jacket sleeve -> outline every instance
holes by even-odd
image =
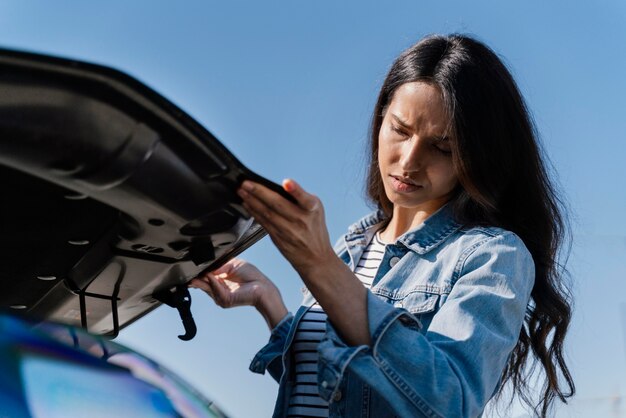
[[[272,329],[269,341],[264,347],[260,349],[251,362],[249,368],[252,372],[262,374],[267,370],[274,379],[279,382],[283,372],[282,356],[287,337],[293,318],[293,314],[289,313]]]
[[[321,396],[327,400],[337,398],[336,392],[343,390],[346,369],[355,374],[387,401],[397,416],[404,417],[473,417],[479,415],[497,387],[510,353],[517,343],[534,281],[534,264],[530,254],[522,242],[514,233],[508,233],[488,238],[489,245],[483,244],[471,249],[458,263],[459,273],[445,302],[434,316],[427,331],[423,333],[419,320],[407,311],[394,306],[370,292],[367,297],[368,320],[372,346],[348,347],[330,326],[319,348],[320,357],[318,384]]]

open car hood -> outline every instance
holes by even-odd
[[[116,70],[92,64],[28,53],[0,50],[0,285],[0,306],[20,309],[38,317],[86,327],[91,332],[116,336],[119,330],[161,304],[152,295],[182,286],[201,271],[216,268],[261,238],[265,231],[245,212],[235,191],[245,177],[261,182],[284,194],[281,188],[248,170],[208,131],[168,100],[135,79]]]

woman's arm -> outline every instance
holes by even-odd
[[[495,391],[509,356],[517,342],[534,281],[534,264],[529,252],[519,238],[510,232],[486,240],[463,256],[458,265],[458,272],[449,295],[430,296],[447,298],[432,319],[426,332],[422,331],[420,321],[404,309],[397,308],[371,293],[368,294],[368,321],[372,338],[372,347],[350,347],[332,331],[319,347],[320,357],[319,377],[321,382],[320,395],[326,399],[332,399],[334,394],[345,389],[345,372],[349,370],[373,388],[392,406],[396,415],[403,417],[473,417],[478,416]]]
[[[296,200],[298,204],[293,204],[278,194],[259,184],[245,181],[239,191],[244,206],[251,214],[267,231],[276,246],[297,271],[307,287],[327,314],[329,319],[345,341],[352,345],[370,345],[370,338],[367,318],[366,289],[350,269],[337,257],[332,248],[325,223],[323,206],[317,197],[307,193],[293,180],[286,180],[283,186]]]

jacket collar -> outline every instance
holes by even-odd
[[[360,219],[349,227],[348,230],[349,234],[353,235],[359,235],[363,234],[372,227],[381,223],[387,219],[387,217],[382,210],[378,210],[374,212],[367,215]]]
[[[461,224],[455,221],[450,204],[446,204],[441,208],[429,217],[420,225],[413,229],[408,231],[397,239],[396,244],[401,244],[419,254],[423,254],[437,247],[452,234],[461,228]],[[359,235],[366,235],[373,234],[377,228],[373,228],[388,219],[382,211],[378,210],[362,218],[349,227],[348,238],[355,238]]]

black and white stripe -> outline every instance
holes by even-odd
[[[367,288],[370,288],[384,254],[385,248],[385,244],[381,242],[377,234],[375,234],[369,245],[365,249],[354,271],[356,275]]]
[[[317,346],[325,333],[327,315],[316,301],[303,316],[298,325],[291,350],[295,364],[296,382],[289,401],[288,418],[321,418],[328,417],[328,403],[319,396],[317,385],[317,363],[318,359]],[[376,234],[369,244],[365,249],[354,271],[356,275],[366,287],[370,288],[384,253],[385,247]]]

